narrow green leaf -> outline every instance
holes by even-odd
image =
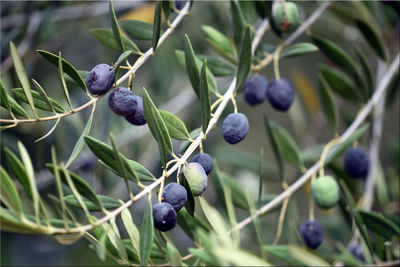
[[[117,147],[115,141],[114,137],[112,133],[110,133],[110,139],[112,144],[114,155],[114,157],[117,163],[119,169],[122,174],[126,184],[126,186],[130,195],[132,195],[132,192],[128,181],[129,179],[127,168],[129,168],[129,166],[125,164],[125,163],[121,157]]]
[[[115,68],[114,78],[118,77],[117,76],[117,73],[119,70],[120,65],[124,63],[127,58],[132,54],[134,53],[130,50],[126,50],[128,51],[123,52],[119,57],[116,62],[113,66],[114,70]]]
[[[177,249],[172,245],[171,244],[173,243],[167,243],[167,251],[169,262],[171,265],[172,266],[182,266],[182,262],[181,258],[182,258],[179,253]]]
[[[0,79],[0,100],[1,106],[5,107],[9,112],[11,116],[12,112],[10,104],[8,100],[8,95],[6,90],[4,86],[2,81]]]
[[[323,110],[329,126],[331,129],[333,133],[337,133],[338,129],[338,111],[330,88],[328,84],[322,75],[318,74],[319,84],[319,90],[322,110]]]
[[[185,207],[188,213],[193,217],[194,217],[195,205],[194,197],[189,183],[186,178],[185,175],[182,175],[181,181],[181,185],[184,186],[187,192],[187,200],[185,204]]]
[[[224,220],[223,218],[218,211],[214,208],[210,206],[204,198],[205,197],[198,197],[200,204],[202,210],[204,215],[207,219],[210,224],[217,234],[219,240],[222,244],[227,246],[232,244],[232,240],[230,238],[227,234],[228,230]]]
[[[20,57],[17,49],[12,41],[10,41],[10,51],[16,73],[19,80],[22,86],[24,93],[33,112],[35,117],[38,118],[38,116],[35,109],[30,87],[28,78],[22,61]]]
[[[189,133],[185,125],[181,119],[175,115],[167,111],[163,110],[159,110],[159,112],[161,116],[164,121],[169,133],[170,137],[179,140],[187,140],[190,138]]]
[[[173,149],[171,140],[169,135],[168,130],[159,112],[154,103],[150,97],[146,89],[143,88],[144,93],[143,94],[143,104],[146,120],[152,134],[155,139],[159,145],[160,154],[161,160],[163,167],[168,161],[168,154],[173,154]]]
[[[302,160],[305,164],[311,164],[316,162],[320,157],[325,146],[324,144],[317,144],[317,145],[303,149],[300,153],[300,156]]]
[[[253,219],[253,223],[256,231],[257,239],[260,249],[262,250],[263,245],[264,247],[265,242],[262,230],[262,225],[261,225],[259,217],[255,216]],[[251,215],[256,214],[256,209],[254,205],[254,201],[252,196],[248,190],[246,196],[247,200],[249,209]]]
[[[68,62],[64,59],[62,59],[62,65],[64,72],[70,76],[86,93],[87,91],[86,84],[84,80],[78,71]],[[58,66],[59,57],[56,55],[46,51],[42,50],[37,50],[38,53],[45,59],[54,65],[54,66]]]
[[[15,186],[8,174],[2,166],[0,164],[0,193],[1,201],[17,215],[21,216],[23,213],[23,209],[22,204]]]
[[[340,47],[334,43],[328,40],[318,36],[314,35],[311,36],[311,37],[313,41],[324,54],[326,56],[333,62],[345,70],[349,71],[351,74],[355,75],[359,75],[358,73],[358,69],[356,64],[350,56]]]
[[[94,138],[89,136],[85,136],[84,139],[89,148],[104,165],[109,168],[118,175],[122,177],[120,170],[114,156],[114,153],[112,147]],[[129,175],[129,179],[134,182],[137,182],[138,177],[142,181],[152,181],[156,178],[142,165],[136,162],[125,157],[120,153],[120,158],[126,163],[123,163],[131,168],[127,168]]]
[[[208,225],[203,221],[196,216],[192,217],[187,211],[185,207],[184,206],[177,214],[177,221],[180,226],[185,233],[193,240],[194,240],[194,236],[193,232],[195,228],[200,228],[207,232],[210,230]]]
[[[209,252],[202,249],[189,248],[188,251],[192,254],[199,260],[204,263],[208,265],[205,266],[222,266],[219,261],[214,255]],[[197,261],[196,260],[195,265],[198,265]]]
[[[374,50],[381,59],[386,60],[386,56],[383,43],[382,38],[379,33],[379,31],[375,29],[372,25],[362,20],[356,20],[355,23],[358,28],[364,36],[366,40],[369,44]]]
[[[18,147],[22,161],[24,167],[26,171],[27,178],[28,180],[32,198],[35,215],[37,222],[39,222],[39,211],[40,201],[41,199],[37,189],[36,186],[34,175],[34,171],[32,163],[28,153],[26,149],[21,141],[18,141]]]
[[[25,118],[28,119],[30,118],[28,114],[25,111],[10,95],[6,94],[8,102],[11,108],[12,112]],[[2,97],[1,99],[1,106],[5,107],[6,109],[6,105],[5,100],[4,101]]]
[[[26,171],[27,171],[23,164],[22,163],[19,159],[9,148],[5,147],[4,151],[7,159],[7,161],[11,168],[14,173],[15,177],[19,182],[22,186],[30,198],[32,198],[32,189],[31,191],[28,175]]]
[[[132,217],[131,213],[128,209],[124,209],[121,214],[121,217],[126,230],[130,238],[133,247],[136,251],[139,256],[140,254],[140,234],[138,229],[134,223]]]
[[[393,222],[389,219],[384,216],[383,214],[372,211],[367,211],[359,209],[357,211],[360,216],[365,224],[366,227],[375,233],[382,236],[383,237],[388,240],[389,240],[395,235],[400,235],[400,227]]]
[[[186,67],[189,78],[189,79],[196,94],[200,99],[200,88],[199,90],[200,82],[200,74],[199,69],[196,63],[196,58],[189,38],[186,34],[185,36],[185,44],[184,42],[185,50],[185,59]]]
[[[301,262],[306,266],[329,266],[330,264],[324,260],[308,250],[304,248],[293,246],[291,245],[287,247],[292,257]]]
[[[365,99],[369,99],[372,95],[375,85],[371,68],[366,56],[362,50],[357,46],[355,46],[355,50],[358,58],[360,62],[367,85],[364,92]]]
[[[255,255],[243,250],[237,248],[229,247],[218,247],[214,249],[214,251],[215,255],[223,261],[226,261],[232,264],[239,266],[270,266],[272,265]]]
[[[230,41],[224,34],[212,27],[207,25],[203,25],[202,28],[203,32],[206,34],[210,41],[223,51],[229,54],[233,54]]]
[[[248,74],[249,73],[252,61],[252,48],[251,31],[249,26],[248,26],[244,35],[244,37],[240,47],[239,56],[238,67],[236,75],[237,80],[236,83],[236,91],[240,89],[241,89],[247,78]]]
[[[346,74],[335,68],[333,68],[323,64],[319,64],[318,68],[322,75],[333,90],[345,99],[352,102],[357,103],[361,102],[361,96],[360,91],[356,87],[352,81]]]
[[[297,166],[300,170],[303,165],[301,161],[300,155],[300,151],[295,141],[287,131],[281,126],[275,122],[271,120],[269,120],[269,122],[274,138],[277,143],[280,150],[280,154],[281,154],[283,159],[292,164],[296,166]]]
[[[158,0],[160,1],[157,1],[154,14],[153,31],[152,43],[153,51],[155,51],[156,50],[160,35],[161,31],[161,15],[162,17],[161,11],[162,11],[161,7],[162,1]]]
[[[111,29],[103,28],[92,28],[94,29],[90,29],[90,31],[93,35],[100,43],[109,48],[115,50],[119,50],[119,48],[113,36],[113,32]],[[121,35],[122,40],[124,48],[127,50],[131,50],[134,54],[141,54],[141,52],[137,46],[134,42],[124,35]]]
[[[234,228],[237,224],[236,216],[235,214],[233,202],[232,198],[232,194],[230,188],[226,188],[224,191],[224,193],[226,208],[230,224],[231,228]],[[234,241],[233,245],[236,247],[239,247],[240,241],[239,232],[237,231],[233,231],[235,232],[232,232],[233,241]]]
[[[257,12],[256,12],[254,7],[255,5],[255,1],[239,1],[239,4],[241,9],[246,23],[250,24],[254,24],[257,18]]]
[[[68,103],[72,112],[73,109],[72,104],[69,96],[69,92],[65,81],[63,67],[62,61],[61,52],[59,52],[59,57],[58,66],[59,74],[61,81],[64,92],[64,94]]]
[[[318,47],[310,43],[299,43],[286,47],[280,55],[280,59],[294,57],[305,54],[313,52],[318,51]]]
[[[81,196],[78,197],[82,200],[83,203],[83,197],[87,198],[89,200],[96,205],[96,206],[100,211],[103,207],[103,206],[100,200],[95,192],[89,184],[81,177],[77,174],[71,171],[69,171],[64,168],[59,167],[55,166],[52,164],[46,164],[46,165],[53,173],[55,167],[59,170],[61,175],[60,176],[62,182],[67,185],[70,186],[67,175],[68,175],[77,191]],[[74,196],[76,197],[75,193]]]
[[[51,155],[52,163],[54,167],[52,169],[54,174],[55,182],[58,193],[58,198],[54,197],[61,207],[61,211],[64,223],[65,228],[68,228],[67,220],[67,212],[69,212],[68,208],[65,203],[64,197],[64,193],[60,176],[60,171],[56,167],[58,163],[56,153],[55,147],[53,145],[51,148]],[[77,222],[76,219],[72,216],[71,216],[76,226]]]
[[[278,259],[290,265],[291,266],[301,266],[306,265],[298,259],[291,255],[288,245],[267,245],[263,247],[263,250],[267,252],[268,255]]]
[[[215,93],[219,90],[216,83],[215,78],[208,65],[207,67],[207,78],[210,90]],[[186,53],[180,50],[175,50],[175,53],[179,63],[186,71],[187,69],[186,56]],[[204,61],[205,56],[203,56],[199,55],[199,57],[195,56],[195,61],[197,68],[197,70],[201,69],[203,62],[201,59],[202,57]],[[199,95],[197,91],[195,91],[196,94],[199,98]],[[200,73],[199,71],[198,82],[200,78]],[[192,82],[192,86],[194,90],[195,88]],[[196,88],[198,89],[198,85]],[[189,71],[188,74],[189,76]],[[189,78],[190,80],[190,75]]]
[[[202,67],[201,72],[199,90],[200,98],[202,113],[202,128],[203,132],[206,132],[209,122],[211,118],[211,113],[210,92],[206,73],[207,69],[207,61],[205,60]]]
[[[106,259],[106,253],[105,253],[107,249],[106,248],[106,244],[107,238],[109,231],[110,227],[106,227],[106,230],[104,231],[99,239],[98,243],[96,245],[96,252],[100,260],[104,262]]]
[[[61,179],[71,190],[73,194],[73,195],[79,204],[79,205],[84,211],[87,218],[90,218],[90,214],[80,193],[75,185],[74,181],[73,181],[71,178],[70,172],[67,169],[60,167],[59,168],[61,175]],[[79,177],[79,179],[75,181],[83,181],[83,179]],[[99,208],[101,207],[101,203],[99,202],[100,203]]]
[[[225,213],[227,214],[226,204],[226,200],[224,196],[224,189],[226,185],[225,186],[224,181],[222,177],[222,173],[220,171],[219,167],[215,158],[213,160],[213,170],[211,174],[212,175],[212,179],[210,179],[213,185],[216,195],[217,199],[224,209]],[[235,195],[235,197],[234,200],[236,197]]]
[[[66,81],[74,84],[79,86],[79,84],[72,78],[66,73],[64,73],[64,76]],[[78,70],[79,75],[81,76],[83,80],[87,80],[86,79],[89,73],[89,71],[82,70]],[[65,68],[64,69],[65,71]]]
[[[31,90],[32,98],[33,96],[34,105],[37,109],[48,111],[52,111],[51,107],[46,103],[38,92]],[[18,99],[26,103],[28,102],[28,101],[25,94],[24,93],[22,88],[15,88],[11,91],[15,94]],[[56,112],[61,113],[65,112],[64,108],[56,100],[49,98],[48,99],[49,101]]]
[[[373,249],[370,242],[367,231],[361,216],[360,215],[356,207],[356,205],[347,186],[342,179],[341,181],[340,179],[339,183],[344,193],[345,198],[348,205],[350,209],[350,213],[351,213],[354,219],[358,229],[359,230],[364,241],[367,245],[370,255],[373,255]]]
[[[120,31],[117,19],[115,14],[112,0],[110,0],[109,7],[109,12],[112,30],[113,32],[114,39],[120,51],[124,52],[124,45],[123,45]]]
[[[152,40],[153,36],[153,25],[147,22],[138,20],[124,20],[120,22],[120,24],[121,28],[130,36],[135,39],[142,40]]]
[[[229,175],[225,173],[221,172],[220,175],[222,182],[223,185],[229,187],[234,197],[233,202],[236,206],[246,210],[248,209],[247,198],[246,194],[243,190],[243,186],[242,186],[233,178]]]
[[[112,244],[117,248],[118,252],[118,258],[121,258],[124,262],[128,262],[129,261],[125,247],[121,239],[121,237],[117,226],[115,221],[116,219],[115,217],[110,220],[111,229],[109,232],[108,236]]]
[[[56,113],[55,109],[52,104],[52,101],[55,102],[54,100],[49,98],[46,93],[41,86],[36,80],[32,79],[32,81],[36,89],[36,90],[39,94],[43,101],[45,102],[52,112]],[[33,97],[35,98],[33,94],[32,92]],[[36,102],[35,105],[36,107]]]
[[[272,148],[278,165],[279,175],[282,182],[284,178],[284,167],[283,165],[281,152],[280,152],[278,144],[273,133],[273,130],[269,121],[268,117],[265,114],[264,117],[264,121],[265,125]]]
[[[34,226],[31,224],[28,225],[19,220],[10,210],[0,206],[0,217],[1,227],[2,231],[15,232],[15,233],[26,234],[45,234],[43,228],[39,228]]]
[[[75,145],[69,158],[65,166],[67,168],[73,163],[80,153],[85,143],[84,142],[84,137],[88,135],[90,131],[93,119],[95,109],[96,105],[94,103],[91,114],[78,140]]]
[[[227,62],[220,57],[216,56],[207,56],[207,63],[207,67],[209,71],[207,71],[208,80],[210,81],[210,74],[212,74],[216,76],[226,76],[233,75],[235,71],[235,66],[230,63]],[[197,57],[200,61],[200,64],[206,57],[205,55],[197,55]],[[210,90],[213,90],[211,86]],[[196,60],[196,65],[197,63],[197,58]]]
[[[243,36],[246,30],[245,28],[246,28],[242,12],[241,11],[240,7],[237,1],[233,0],[230,1],[231,7],[231,12],[233,23],[234,41],[236,45],[236,51],[240,47],[242,42]]]
[[[152,205],[150,199],[149,199],[147,207],[143,217],[140,233],[140,262],[142,266],[146,266],[148,262],[151,251],[154,238],[154,231],[153,216]]]
[[[102,204],[104,208],[104,209],[109,210],[118,208],[121,204],[120,202],[108,196],[102,195],[97,195],[97,197]],[[100,207],[97,204],[90,200],[85,197],[81,196],[82,200],[85,204],[89,211],[102,211]],[[74,195],[68,195],[64,197],[65,202],[66,202],[71,205],[79,208],[81,207]]]
[[[168,0],[165,0],[161,1],[161,4],[162,10],[167,21],[169,21],[170,11],[175,4],[174,1]]]
[[[334,161],[343,154],[344,154],[347,149],[358,139],[364,134],[369,127],[369,124],[366,124],[360,127],[344,141],[337,145],[333,147],[327,155],[325,162],[326,167],[329,164]]]

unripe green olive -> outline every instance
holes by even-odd
[[[311,186],[311,192],[313,199],[317,206],[324,209],[328,209],[336,205],[339,199],[339,187],[335,179],[331,176],[324,176],[320,177],[313,182]]]
[[[199,196],[206,190],[208,181],[208,178],[203,168],[199,163],[193,162],[184,166],[183,173],[190,186],[190,188],[194,196]]]
[[[273,18],[275,26],[281,30],[283,32],[289,32],[293,31],[298,27],[300,20],[300,13],[298,7],[295,3],[291,2],[279,2],[281,3],[277,3],[273,10]]]

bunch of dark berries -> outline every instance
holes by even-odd
[[[114,89],[111,93],[108,98],[108,104],[111,110],[115,113],[126,118],[127,121],[135,125],[143,125],[147,122],[145,118],[143,106],[143,100],[141,97],[134,94],[128,88],[120,87]],[[99,64],[92,69],[88,75],[86,79],[86,84],[88,89],[91,93],[95,95],[99,95],[104,93],[111,89],[114,82],[115,69],[106,64]]]
[[[153,219],[155,228],[163,232],[171,230],[175,227],[177,220],[177,212],[186,205],[188,194],[184,186],[174,182],[173,182],[164,187],[162,194],[161,203],[158,203],[153,206]],[[212,169],[212,159],[207,153],[194,155],[193,162],[184,165],[183,174],[190,187],[191,193],[195,196],[199,196],[207,189],[208,179],[205,169],[206,168],[209,174]]]

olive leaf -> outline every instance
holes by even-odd
[[[152,40],[153,36],[153,25],[147,22],[138,20],[124,20],[120,22],[120,24],[121,28],[130,36],[135,39],[142,40]]]
[[[210,96],[210,92],[208,84],[207,73],[207,61],[205,60],[202,67],[201,71],[199,88],[200,100],[202,112],[202,128],[203,132],[206,132],[209,122],[211,118],[211,109]]]
[[[182,140],[189,140],[190,138],[189,133],[185,125],[181,119],[175,115],[167,111],[163,110],[159,110],[159,112],[164,121],[169,133],[170,137],[175,139]]]
[[[122,40],[120,31],[118,23],[114,9],[112,0],[110,0],[109,5],[109,12],[112,30],[113,32],[114,39],[118,46],[120,51],[124,51],[124,46]]]
[[[338,129],[338,112],[337,107],[335,103],[334,98],[331,92],[331,90],[328,84],[322,75],[318,74],[321,104],[323,110],[328,122],[329,127],[330,127],[334,134],[335,133],[336,133]]]
[[[36,112],[32,95],[30,87],[28,78],[22,61],[19,55],[18,51],[13,42],[10,41],[10,49],[11,55],[14,65],[15,70],[17,74],[17,76],[22,86],[23,91],[34,114],[37,119],[39,117],[38,116]]]
[[[240,47],[238,65],[236,76],[237,81],[236,82],[236,91],[242,88],[242,87],[245,82],[247,77],[250,70],[252,59],[252,44],[250,27],[248,26],[245,33]]]
[[[140,262],[142,266],[146,266],[149,259],[152,248],[152,246],[154,238],[154,231],[153,216],[152,205],[150,200],[149,198],[148,204],[143,217],[142,224],[140,232]]]
[[[147,123],[153,136],[159,145],[160,154],[162,165],[165,166],[168,161],[168,154],[173,154],[173,149],[172,144],[168,130],[166,125],[163,119],[151,98],[145,88],[143,88],[144,93],[143,94],[143,103],[144,111]]]
[[[81,75],[72,65],[64,59],[62,59],[62,67],[65,73],[69,75],[86,93],[87,91],[86,84]],[[51,63],[55,66],[58,66],[59,56],[58,56],[47,51],[41,50],[37,50],[38,53],[45,59]]]
[[[154,15],[153,31],[152,38],[152,43],[153,51],[156,50],[160,35],[161,31],[161,9],[162,1],[158,0],[156,4]]]

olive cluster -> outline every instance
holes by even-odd
[[[338,203],[340,196],[339,186],[335,178],[331,176],[323,176],[316,179],[311,185],[311,193],[314,203],[319,207],[323,209],[329,209],[333,207]],[[357,178],[364,177],[368,174],[369,162],[366,152],[360,147],[352,147],[347,150],[344,157],[344,168],[347,174],[351,177]],[[315,220],[307,221],[302,224],[299,231],[306,245],[311,248],[315,249],[320,246],[323,240],[323,230],[321,225]],[[363,253],[360,244],[350,244],[348,248],[349,252],[356,258],[362,261],[364,261]]]
[[[186,188],[178,183],[173,182],[165,186],[162,195],[162,202],[158,203],[153,206],[153,219],[155,228],[163,232],[171,230],[175,227],[177,220],[177,212],[187,203],[188,195]],[[190,187],[191,192],[195,197],[199,196],[207,189],[208,181],[208,174],[212,171],[213,165],[212,159],[210,155],[206,153],[202,153],[194,156],[191,163],[186,164],[183,168],[183,174]]]
[[[128,88],[118,87],[111,92],[108,98],[108,105],[113,112],[121,116],[124,116],[127,121],[135,125],[143,125],[147,123],[144,113],[142,97],[135,95]],[[99,64],[90,71],[86,79],[86,84],[89,91],[95,95],[100,95],[106,93],[110,89],[111,89],[114,82],[115,70],[107,64]]]

